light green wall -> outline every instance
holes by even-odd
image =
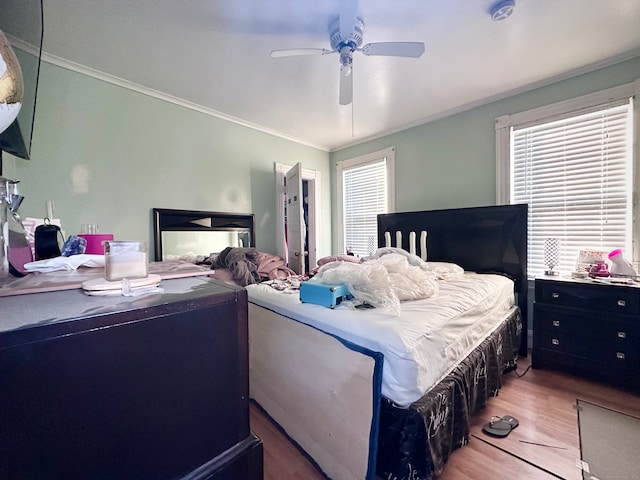
[[[495,134],[495,119],[502,115],[515,113],[565,100],[634,81],[640,77],[640,57],[628,61],[476,108],[394,134],[331,153],[332,194],[335,194],[335,162],[396,146],[396,211],[407,211],[492,205],[496,203]],[[333,218],[337,220],[336,207],[333,204]],[[334,249],[337,244],[337,238],[333,237]]]
[[[502,100],[362,144],[337,151],[331,154],[263,133],[46,63],[42,64],[31,162],[4,154],[4,176],[21,180],[20,187],[26,198],[21,209],[23,216],[45,216],[45,203],[51,199],[67,233],[76,233],[82,223],[99,223],[102,232],[112,232],[119,238],[152,240],[150,210],[155,207],[255,213],[257,245],[260,250],[275,252],[275,187],[274,162],[293,164],[301,161],[305,168],[320,170],[322,178],[321,228],[319,257],[335,252],[336,239],[331,236],[331,214],[335,215],[335,162],[394,146],[396,150],[396,210],[401,211],[486,205],[495,204],[495,118],[501,115],[523,111],[640,79],[640,57],[629,61]]]
[[[321,171],[322,185],[320,255],[328,255],[331,249],[330,222],[331,206],[328,153],[267,134],[47,63],[42,63],[32,149],[30,162],[4,154],[4,177],[18,179],[25,199],[20,211],[23,216],[44,217],[49,199],[55,203],[54,216],[60,219],[67,234],[78,233],[82,223],[97,223],[102,233],[114,233],[116,239],[147,240],[152,244],[151,208],[155,207],[255,214],[257,248],[267,252],[276,253],[276,207],[274,163],[294,164],[302,161],[304,168]]]

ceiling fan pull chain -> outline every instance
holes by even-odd
[[[352,138],[355,138],[354,127],[354,111],[353,100],[351,103],[351,134]]]

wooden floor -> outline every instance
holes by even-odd
[[[485,479],[500,480],[551,480],[555,479],[578,480],[582,478],[581,472],[576,466],[576,460],[580,458],[576,398],[640,418],[640,396],[590,381],[547,370],[529,369],[524,376],[518,377],[514,371],[504,376],[504,385],[497,397],[490,399],[487,407],[473,418],[470,443],[452,454],[439,480]],[[264,480],[323,479],[323,475],[297,450],[256,406],[251,405],[251,428],[264,441]],[[505,438],[496,439],[482,433],[482,426],[494,416],[513,415],[521,424]],[[522,374],[529,365],[530,357],[520,360],[517,373]]]
[[[296,479],[321,480],[325,478],[278,429],[260,409],[251,402],[250,415],[251,430],[263,441],[264,480],[292,480]]]

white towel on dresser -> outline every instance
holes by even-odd
[[[71,271],[75,270],[81,266],[90,267],[104,267],[105,265],[104,255],[86,254],[79,254],[66,257],[61,256],[48,259],[40,260],[26,263],[24,266],[25,270],[29,272],[41,272],[43,273],[57,271]]]

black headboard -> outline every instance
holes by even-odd
[[[153,208],[153,216],[155,261],[162,261],[165,255],[168,253],[163,241],[163,235],[170,232],[193,233],[194,237],[201,234],[208,235],[212,232],[224,232],[233,234],[242,245],[226,245],[231,246],[255,247],[254,214],[241,214],[206,211]],[[212,252],[206,251],[194,253],[206,255]]]
[[[520,354],[527,355],[527,228],[528,206],[523,204],[411,212],[406,212],[378,215],[378,246],[385,246],[385,232],[390,232],[393,245],[409,251],[409,232],[414,232],[419,237],[422,231],[427,231],[427,260],[456,263],[468,271],[473,271],[482,273],[493,272],[506,274],[515,280],[515,289],[522,316],[523,332]],[[396,232],[402,232],[402,245],[395,245]]]

